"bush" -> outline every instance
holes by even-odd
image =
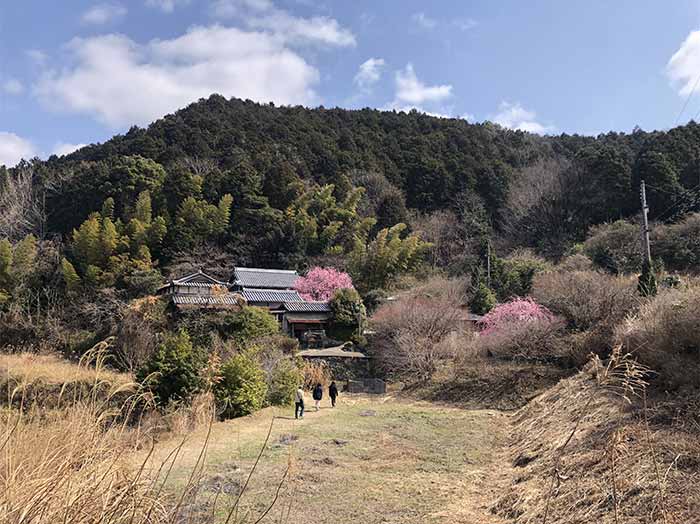
[[[268,380],[268,389],[267,402],[272,405],[288,405],[293,403],[296,390],[303,382],[303,377],[301,371],[294,361],[290,358],[285,358],[278,361],[271,371]]]
[[[264,337],[271,336],[279,333],[279,325],[275,317],[270,314],[267,309],[249,306],[245,306],[240,312],[233,314],[227,315],[224,321],[224,334],[232,339],[241,347],[252,343],[257,339]]]
[[[358,331],[358,321],[363,321],[366,317],[366,313],[365,308],[357,291],[353,289],[338,289],[330,303],[332,314],[332,324],[328,334],[333,338],[345,341],[350,339]]]
[[[330,367],[326,361],[320,360],[318,361],[305,361],[302,370],[304,388],[310,390],[318,384],[321,384],[325,388],[330,384],[332,377],[332,372]]]
[[[497,302],[496,296],[490,288],[485,283],[480,282],[476,288],[472,297],[469,303],[469,307],[471,312],[478,315],[485,315],[495,307]]]
[[[593,262],[596,266],[613,274],[634,273],[638,271],[641,265],[641,246],[639,226],[619,219],[615,222],[592,227],[588,238],[583,245],[583,251]]]
[[[525,326],[535,321],[540,321],[544,323],[551,323],[557,320],[555,316],[547,308],[540,305],[530,299],[515,299],[506,303],[499,305],[482,318],[478,325],[482,328],[481,336],[487,336],[513,326]]]
[[[539,275],[535,279],[532,292],[533,297],[551,311],[565,320],[570,333],[567,340],[573,365],[580,366],[586,363],[591,354],[606,356],[614,344],[614,329],[628,315],[636,311],[640,303],[635,287],[635,282],[629,278],[613,276],[605,273],[590,271],[555,271]]]
[[[546,261],[526,251],[516,253],[505,259],[494,257],[492,261],[492,272],[491,285],[499,300],[505,301],[515,297],[526,297],[530,292],[533,280],[535,275],[544,271],[549,267]]]
[[[571,366],[571,356],[568,347],[563,340],[565,323],[551,316],[532,317],[526,321],[501,324],[498,329],[476,337],[472,343],[477,355],[512,360],[519,360],[531,362],[539,362],[558,363],[565,367]]]
[[[380,289],[376,289],[370,291],[364,295],[363,300],[366,310],[367,314],[370,315],[374,313],[381,304],[386,297],[386,293]]]
[[[165,331],[167,326],[166,301],[155,297],[146,297],[131,302],[129,306],[125,309],[123,317],[117,328],[117,335],[115,341],[114,352],[116,364],[120,369],[132,372],[142,367],[153,355],[156,350],[159,334]]]
[[[655,296],[657,293],[657,285],[655,273],[652,264],[645,260],[642,266],[642,271],[638,278],[637,290],[641,296],[646,297]]]
[[[636,310],[640,301],[636,295],[634,282],[627,278],[612,276],[604,273],[591,271],[554,271],[538,275],[533,283],[532,297],[555,314],[565,318],[570,329],[580,331],[588,330],[602,323],[617,324],[630,312]]]
[[[425,382],[432,376],[441,362],[446,360],[450,355],[444,343],[450,334],[461,330],[459,303],[448,296],[429,297],[420,296],[403,298],[395,302],[387,303],[380,307],[370,321],[376,333],[373,340],[373,350],[379,367],[385,373]]]
[[[230,359],[221,366],[221,379],[216,385],[214,390],[217,403],[223,418],[232,418],[250,414],[262,408],[265,402],[268,388],[265,378],[265,373],[253,357],[246,353],[239,353]]]
[[[653,229],[652,244],[654,248],[654,255],[663,260],[664,264],[669,270],[682,271],[693,271],[697,272],[700,268],[700,212],[689,215],[679,223],[659,226]]]
[[[174,400],[188,399],[192,394],[199,390],[202,384],[200,372],[205,363],[206,359],[204,352],[198,348],[193,347],[188,333],[183,329],[177,333],[168,335],[152,357],[145,364],[137,374],[138,380],[147,382],[154,394],[159,404],[165,405]]]
[[[642,306],[637,316],[629,319],[619,327],[616,333],[616,342],[623,344],[625,350],[634,354],[644,364],[658,374],[656,379],[663,387],[674,388],[686,385],[696,386],[700,381],[700,322],[697,315],[700,310],[700,287],[692,287],[686,290],[674,289],[664,291]]]

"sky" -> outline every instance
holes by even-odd
[[[700,0],[590,0],[584,1],[536,0],[429,1],[395,0],[0,0],[0,164],[11,166],[23,158],[66,154],[83,145],[102,142],[134,125],[142,126],[212,93],[279,104],[406,111],[414,109],[441,117],[464,118],[471,122],[491,121],[509,128],[544,134],[574,133],[595,135],[609,131],[666,129],[700,116]]]

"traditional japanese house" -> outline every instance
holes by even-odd
[[[179,309],[212,308],[238,310],[245,305],[265,308],[277,318],[283,332],[307,342],[311,336],[317,338],[325,336],[325,329],[331,317],[331,310],[328,302],[319,302],[305,301],[294,289],[294,284],[299,276],[295,270],[285,270],[235,267],[231,282],[223,282],[201,271],[170,281],[158,290],[158,294],[170,297],[174,305]]]
[[[240,310],[246,303],[244,297],[239,293],[230,291],[227,283],[219,280],[200,270],[194,273],[170,281],[158,289],[157,294],[169,297],[177,309],[193,309],[200,308]]]

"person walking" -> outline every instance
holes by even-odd
[[[335,381],[332,381],[329,387],[329,396],[331,400],[331,404],[333,408],[335,407],[336,403],[336,399],[338,395],[338,389],[336,384]]]
[[[320,407],[320,401],[322,400],[323,394],[323,388],[322,386],[319,382],[315,387],[313,391],[312,396],[315,402],[316,411],[319,411]]]
[[[296,391],[295,396],[295,419],[302,418],[303,420],[304,410],[304,401],[303,390],[301,386],[299,386]]]

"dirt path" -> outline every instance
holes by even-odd
[[[501,522],[487,511],[496,496],[496,484],[505,466],[502,451],[508,425],[507,416],[497,411],[473,411],[394,399],[344,396],[336,409],[325,408],[317,413],[311,409],[303,420],[295,421],[290,410],[268,409],[253,416],[217,424],[212,428],[205,469],[197,501],[191,508],[201,516],[211,513],[212,499],[217,498],[215,514],[224,515],[245,481],[269,428],[271,417],[276,416],[268,446],[242,499],[240,517],[248,515],[246,522],[255,522],[270,504],[287,466],[291,464],[288,478],[282,485],[277,503],[262,522],[314,523],[355,522],[363,524],[384,523],[453,523],[476,524]],[[184,485],[202,448],[203,436],[201,431],[187,442],[171,475],[170,486],[175,490]],[[163,458],[177,443],[171,441],[160,444],[155,459]]]

